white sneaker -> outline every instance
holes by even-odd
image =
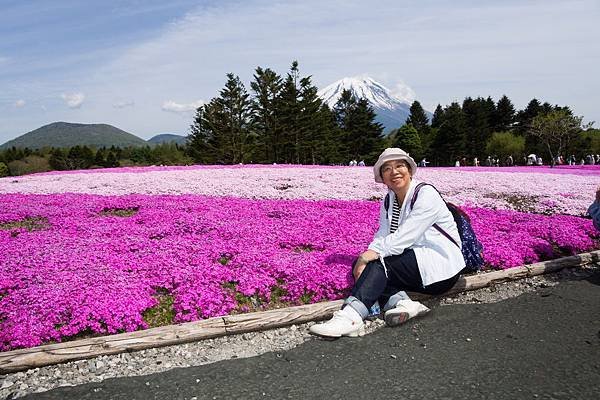
[[[384,317],[385,321],[388,326],[396,326],[401,324],[412,318],[424,315],[430,311],[430,309],[421,303],[416,301],[410,300],[400,300],[393,309],[386,311]]]
[[[361,317],[356,310],[349,306],[348,306],[343,309],[334,312],[333,316],[329,321],[322,323],[313,325],[309,328],[309,332],[316,335],[328,337],[339,337],[344,336],[353,337],[362,336],[364,333],[364,323]]]

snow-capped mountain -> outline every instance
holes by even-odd
[[[347,77],[337,81],[318,91],[318,95],[329,107],[333,108],[340,97],[344,89],[350,90],[357,98],[364,98],[368,100],[377,114],[376,120],[384,126],[386,132],[402,126],[410,114],[410,106],[414,98],[414,92],[407,85],[401,85],[394,91],[400,94],[395,95],[387,88],[373,79],[367,76],[359,76],[355,77]]]

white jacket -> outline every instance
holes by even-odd
[[[380,209],[380,224],[373,240],[368,248],[378,253],[385,267],[384,258],[389,256],[402,254],[405,249],[413,249],[416,257],[422,280],[424,286],[450,278],[465,268],[465,262],[460,248],[432,226],[435,222],[461,245],[460,237],[452,215],[443,200],[434,188],[428,185],[421,187],[416,201],[411,211],[410,204],[415,188],[419,181],[413,179],[410,184],[409,189],[401,206],[398,229],[393,234],[389,234],[395,198],[394,191],[389,190],[389,206],[386,214],[383,200]]]

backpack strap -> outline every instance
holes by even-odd
[[[433,185],[427,183],[421,182],[415,188],[411,201],[410,206],[411,211],[418,196],[418,194],[421,188],[426,185],[433,187],[438,193],[448,208],[447,203],[441,194]],[[434,222],[433,227],[455,244],[457,247],[461,248],[461,246],[442,228],[436,223]],[[389,198],[388,201],[389,204]]]

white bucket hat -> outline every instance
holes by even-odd
[[[382,152],[374,166],[374,175],[375,181],[379,183],[383,183],[383,181],[380,170],[383,164],[388,161],[395,160],[404,160],[409,164],[411,172],[411,176],[415,174],[417,169],[417,165],[411,156],[400,148],[387,148]]]

